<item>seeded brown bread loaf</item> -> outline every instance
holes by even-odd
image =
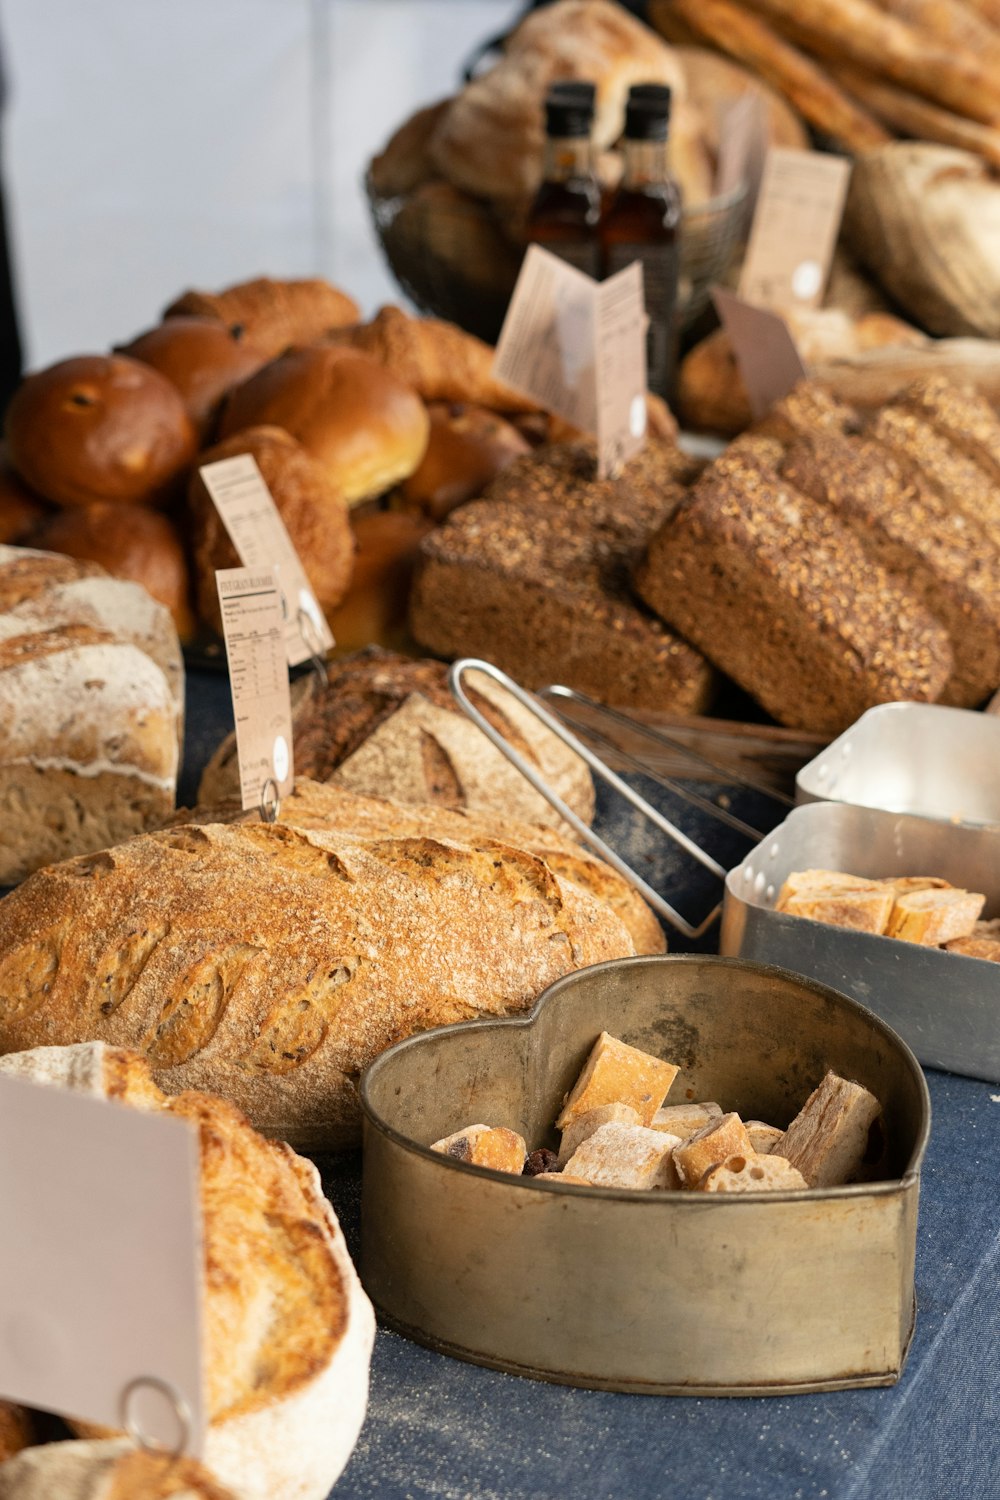
[[[525,851],[543,860],[558,878],[573,882],[616,913],[626,927],[638,954],[664,952],[666,944],[658,921],[637,891],[610,866],[573,840],[549,827],[524,823],[498,811],[454,811],[434,805],[407,805],[384,798],[360,795],[338,786],[300,778],[280,806],[277,820],[295,827],[364,837],[418,837],[443,838],[466,844],[489,838]],[[258,810],[243,811],[237,796],[219,805],[177,813],[176,822],[223,823],[260,821]]]
[[[755,425],[753,430],[755,434],[788,444],[802,437],[809,437],[819,430],[841,435],[859,432],[861,423],[856,409],[836,398],[820,381],[803,381],[772,408],[765,419]]]
[[[967,457],[975,461],[995,484],[1000,486],[1000,417],[988,400],[972,387],[959,385],[940,376],[915,382],[894,404],[913,411],[945,437]]]
[[[938,427],[916,411],[904,405],[887,405],[875,415],[866,430],[871,437],[892,453],[900,463],[919,475],[953,507],[980,525],[996,543],[1000,546],[1000,487],[974,458],[969,457]]]
[[[872,559],[859,539],[825,507],[791,489],[774,471],[739,453],[719,459],[696,485],[689,500],[655,536],[637,575],[638,591],[647,602],[785,725],[833,734],[850,725],[868,706],[898,699],[937,701],[953,669],[946,631]]]
[[[373,647],[330,665],[328,683],[321,687],[310,677],[293,707],[294,763],[299,774],[317,781],[335,781],[355,792],[470,811],[496,811],[533,823],[558,824],[563,820],[457,707],[447,683],[447,669],[441,662],[408,658]],[[586,765],[500,687],[481,674],[466,678],[469,697],[492,725],[529,761],[579,816],[589,823],[594,813],[594,788]],[[209,805],[239,793],[235,735],[222,742],[205,769],[199,789],[199,802]]]
[[[232,1104],[192,1091],[168,1098],[153,1084],[147,1064],[135,1053],[97,1043],[67,1047],[44,1047],[0,1059],[0,1072],[185,1120],[199,1136],[204,1265],[203,1360],[206,1417],[205,1464],[243,1500],[324,1500],[346,1462],[364,1417],[374,1317],[351,1263],[339,1225],[323,1194],[317,1170],[283,1143],[264,1141]],[[128,1492],[130,1500],[160,1493],[146,1489]],[[73,1493],[54,1483],[50,1496]]]
[[[114,583],[93,570],[49,555],[4,548],[0,550],[0,820],[0,884],[11,884],[45,863],[98,848],[165,822],[174,808],[183,681],[177,639],[166,612],[134,585]],[[171,681],[159,663],[174,663]],[[130,621],[119,630],[122,615]]]
[[[178,827],[39,872],[0,904],[0,1052],[98,1039],[144,1053],[159,1085],[171,1093],[200,1087],[237,1103],[259,1129],[300,1146],[340,1146],[358,1138],[358,1074],[385,1046],[420,1029],[476,1016],[522,1011],[551,981],[581,966],[634,952],[633,944],[619,918],[529,854],[485,839],[465,845],[422,837],[359,840],[276,825]]]
[[[1000,684],[1000,550],[981,529],[912,472],[908,474],[888,451],[871,442],[820,434],[789,448],[780,466],[780,473],[794,488],[832,509],[851,528],[877,561],[924,604],[948,631],[954,659],[954,671],[941,696],[941,702],[974,708]]]

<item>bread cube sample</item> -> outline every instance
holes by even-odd
[[[681,1143],[677,1137],[641,1126],[612,1121],[603,1125],[584,1141],[567,1163],[565,1178],[583,1178],[592,1186],[637,1190],[667,1189],[679,1186],[672,1153]]]
[[[751,1157],[755,1154],[747,1131],[738,1114],[731,1112],[711,1121],[678,1146],[674,1153],[674,1163],[683,1186],[693,1187],[710,1168],[733,1156]]]
[[[784,1133],[781,1128],[767,1124],[761,1121],[754,1120],[745,1122],[746,1129],[754,1150],[759,1155],[768,1155],[774,1150]]]
[[[612,1103],[626,1103],[636,1110],[643,1126],[649,1126],[679,1071],[678,1067],[624,1043],[603,1031],[595,1044],[579,1077],[568,1097],[556,1122],[556,1128],[563,1131],[571,1121],[590,1110]]]
[[[613,1122],[637,1125],[642,1123],[638,1113],[630,1104],[612,1103],[589,1110],[571,1120],[563,1132],[558,1157],[559,1167],[564,1166],[581,1144],[601,1126]]]
[[[808,1189],[808,1184],[800,1172],[783,1157],[770,1155],[745,1157],[741,1155],[735,1155],[709,1169],[695,1186],[697,1190],[712,1193],[741,1193]]]
[[[893,889],[882,882],[830,871],[811,870],[791,873],[781,889],[776,905],[778,911],[844,928],[878,934],[884,933],[895,901]]]
[[[527,1156],[526,1142],[519,1134],[504,1127],[491,1127],[484,1124],[473,1124],[432,1144],[431,1150],[471,1165],[521,1175]]]
[[[985,960],[1000,963],[1000,938],[988,936],[980,936],[974,931],[969,936],[953,939],[946,944],[947,951]]]
[[[722,1115],[721,1107],[716,1102],[702,1102],[661,1107],[656,1113],[651,1123],[651,1128],[668,1132],[679,1137],[682,1142],[713,1120],[718,1120]]]
[[[810,1187],[826,1187],[853,1181],[860,1173],[870,1148],[870,1138],[881,1113],[879,1101],[863,1086],[840,1077],[831,1071],[825,1077],[790,1124],[771,1154],[785,1158],[802,1173]]]
[[[970,935],[985,904],[985,896],[950,887],[945,889],[929,887],[897,893],[886,930],[886,936],[927,946],[939,945]]]
[[[538,1174],[533,1180],[585,1186],[591,1187],[593,1184],[584,1178],[571,1175],[565,1172],[549,1172]]]

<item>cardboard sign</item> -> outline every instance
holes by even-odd
[[[774,148],[768,152],[738,293],[744,301],[765,307],[820,306],[824,294],[841,221],[851,165],[843,158],[823,153]]]
[[[762,95],[748,89],[741,97],[720,112],[718,149],[714,191],[716,195],[727,195],[745,184],[747,189],[745,208],[748,218],[759,193],[767,154],[767,122]]]
[[[261,570],[252,568],[217,570],[216,575],[228,662],[235,719],[242,808],[267,808],[291,791],[294,778],[290,692],[285,651],[285,627],[281,593],[275,569]]]
[[[198,1136],[187,1121],[0,1074],[0,1397],[113,1428],[121,1428],[123,1395],[135,1380],[167,1382],[188,1407],[188,1453],[201,1456],[205,1422],[201,1369],[203,1288]],[[183,1427],[166,1395],[144,1385],[130,1406],[142,1434],[173,1450],[183,1436]]]
[[[294,667],[315,655],[324,655],[335,643],[286,528],[253,456],[246,454],[200,467],[199,471],[228,534],[244,566],[260,569],[276,568],[281,579],[287,661]]]
[[[643,445],[646,423],[645,313],[641,265],[635,263],[600,284],[536,244],[527,251],[498,343],[493,368],[495,376],[598,439],[598,472],[603,476],[612,472]]]
[[[738,362],[755,420],[762,418],[770,408],[808,374],[788,326],[780,314],[748,303],[723,288],[713,287],[713,300]]]

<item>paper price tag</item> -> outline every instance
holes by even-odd
[[[293,667],[315,655],[322,655],[334,645],[334,639],[314,595],[300,559],[253,456],[248,454],[202,466],[199,471],[229,536],[244,566],[260,569],[276,568],[281,579],[287,661]]]
[[[196,1130],[185,1121],[10,1076],[0,1076],[0,1397],[79,1419],[119,1429],[125,1392],[135,1380],[166,1382],[188,1407],[188,1453],[201,1456],[205,1422],[201,1369],[203,1258],[199,1193],[199,1145]],[[165,1394],[143,1384],[130,1408],[144,1436],[173,1449],[183,1436],[183,1425]]]
[[[243,809],[260,807],[264,810],[291,791],[294,778],[291,709],[281,592],[275,570],[249,568],[217,570],[216,577],[222,615],[234,710]]]
[[[498,343],[493,368],[497,378],[537,400],[543,407],[597,438],[600,475],[609,473],[643,444],[645,431],[645,317],[641,267],[637,262],[600,284],[541,247],[534,244],[527,250]]]
[[[714,302],[737,359],[755,420],[761,418],[808,373],[787,324],[778,313],[749,304],[723,288],[713,287],[712,294]]]
[[[774,148],[768,152],[747,251],[739,282],[739,294],[745,301],[767,307],[818,306],[822,301],[841,221],[850,173],[850,163],[843,158],[823,153]]]

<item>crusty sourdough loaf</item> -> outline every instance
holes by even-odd
[[[826,507],[792,489],[769,467],[741,449],[716,461],[692,490],[690,498],[655,536],[637,575],[638,591],[651,607],[691,640],[785,726],[836,734],[876,703],[898,699],[937,700],[952,672],[952,654],[945,629],[872,558],[861,541]]]
[[[306,1146],[339,1146],[356,1140],[359,1122],[357,1079],[363,1068],[391,1043],[418,1030],[467,1018],[523,1010],[551,981],[580,967],[635,952],[619,918],[529,853],[486,839],[463,844],[425,837],[365,839],[259,824],[235,826],[180,826],[40,871],[0,903],[0,1053],[96,1039],[145,1054],[160,1085],[173,1094],[189,1088],[207,1089],[237,1104],[266,1133]]]
[[[412,634],[426,647],[445,656],[476,655],[491,660],[528,688],[559,681],[616,706],[699,713],[707,706],[715,679],[703,656],[644,610],[631,591],[629,573],[651,535],[680,503],[686,462],[671,445],[652,444],[614,481],[596,479],[594,452],[583,444],[555,444],[516,462],[494,479],[483,500],[464,507],[424,540],[409,605]]]
[[[310,677],[293,707],[294,763],[298,774],[319,781],[332,781],[355,792],[470,811],[496,811],[533,823],[562,823],[550,806],[459,709],[447,685],[446,669],[440,662],[410,659],[373,647],[330,665],[328,683],[321,687]],[[587,766],[498,685],[481,673],[466,679],[470,699],[484,715],[542,775],[577,815],[590,822],[594,809],[594,789]],[[235,736],[228,736],[209,761],[199,786],[199,802],[211,805],[239,792]]]
[[[197,1461],[137,1449],[129,1439],[54,1441],[24,1451],[16,1460],[0,1465],[0,1500],[112,1500],[240,1500],[235,1491],[222,1485]]]
[[[418,837],[443,838],[466,844],[486,838],[522,849],[542,860],[559,879],[573,882],[616,913],[626,927],[638,955],[665,951],[664,935],[657,919],[634,887],[605,862],[566,835],[550,827],[521,822],[498,810],[456,811],[431,804],[409,806],[389,799],[358,794],[338,785],[298,778],[291,793],[281,801],[277,820],[295,827],[365,837]],[[178,823],[259,822],[259,810],[243,811],[238,796],[219,805],[181,811],[175,816]]]
[[[207,1430],[205,1464],[242,1500],[324,1500],[347,1460],[363,1420],[374,1319],[315,1168],[282,1143],[264,1141],[232,1104],[192,1091],[167,1098],[153,1083],[147,1063],[134,1053],[95,1042],[71,1047],[45,1047],[0,1059],[3,1072],[184,1119],[199,1133],[201,1150],[200,1189],[204,1243],[203,1364]]]
[[[780,465],[780,473],[795,489],[828,506],[853,530],[875,559],[926,606],[947,630],[954,658],[954,670],[941,696],[942,702],[965,707],[977,707],[1000,683],[1000,547],[969,517],[960,512],[912,471],[907,472],[888,451],[871,442],[822,433],[789,447]]]
[[[166,821],[174,807],[183,681],[178,642],[167,612],[136,586],[105,579],[97,570],[46,555],[5,548],[0,549],[0,611],[0,665],[0,810],[5,830],[0,846],[0,884],[10,884],[48,862],[103,847]]]

